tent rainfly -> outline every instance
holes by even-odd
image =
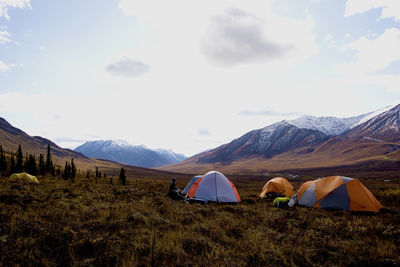
[[[319,208],[352,211],[360,211],[377,212],[383,207],[374,196],[359,180],[352,178],[340,176],[331,176],[316,180],[305,182],[300,188],[296,195],[291,199],[300,205]]]
[[[222,173],[215,171],[210,171],[202,177],[197,180],[190,188],[187,194],[188,197],[202,199],[208,201],[220,202],[237,203],[241,201],[238,193],[233,183],[226,177]]]
[[[281,194],[286,196],[287,197],[293,197],[295,193],[293,187],[290,182],[286,179],[281,177],[277,177],[270,180],[265,184],[259,197],[262,198],[268,193],[272,193],[273,192],[277,194]]]

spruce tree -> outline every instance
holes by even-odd
[[[74,163],[74,161],[75,160],[71,159],[71,171],[70,175],[73,180],[76,176],[76,167]]]
[[[63,176],[62,176],[64,180],[67,180],[69,177],[70,168],[68,160],[67,162],[66,160],[65,164]]]
[[[55,173],[52,161],[50,148],[50,144],[48,144],[47,148],[46,165],[46,172],[51,174],[54,175]]]
[[[4,176],[7,172],[7,163],[6,158],[2,147],[0,144],[0,176]]]
[[[35,157],[33,155],[29,155],[28,160],[26,164],[26,172],[27,172],[32,175],[37,175],[37,169]]]
[[[23,170],[23,158],[21,146],[20,144],[17,151],[17,155],[15,168],[16,172],[22,172]]]
[[[45,175],[46,170],[46,166],[44,160],[44,156],[45,155],[41,154],[39,156],[39,169],[38,171],[39,175]]]
[[[14,154],[11,154],[10,161],[10,172],[11,174],[16,172],[16,167]]]
[[[121,168],[119,176],[119,181],[120,179],[121,184],[125,186],[126,184],[126,177],[124,168]]]

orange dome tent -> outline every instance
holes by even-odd
[[[300,205],[311,207],[314,207],[326,209],[333,209],[351,211],[368,211],[377,212],[383,207],[370,191],[357,179],[340,176],[332,176],[304,183],[296,194],[292,199]]]
[[[293,187],[290,182],[286,179],[281,177],[277,177],[268,181],[264,186],[260,195],[259,196],[260,198],[264,198],[264,197],[267,193],[274,192],[278,194],[282,194],[286,196],[287,197],[293,197],[295,194]]]

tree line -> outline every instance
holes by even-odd
[[[10,153],[6,154],[1,145],[0,146],[0,177],[7,177],[14,173],[26,172],[35,176],[39,175],[42,176],[61,177],[65,180],[74,180],[77,175],[77,169],[73,159],[65,161],[64,169],[62,170],[61,166],[53,163],[50,144],[48,144],[46,155],[40,153],[38,158],[35,154],[26,154],[24,158],[21,145],[18,146],[16,153]],[[119,182],[123,185],[127,185],[125,170],[121,168],[119,176]],[[101,177],[106,180],[107,176],[105,173],[101,173],[96,166],[95,173],[95,177],[96,183]],[[86,173],[86,178],[90,179],[90,169]],[[111,179],[110,178],[112,184],[112,177]]]
[[[47,151],[46,158],[44,154],[40,154],[38,159],[35,154],[28,154],[27,152],[24,158],[21,145],[18,146],[16,153],[9,153],[7,156],[1,145],[0,146],[0,176],[8,176],[14,173],[26,172],[32,175],[50,175],[55,176],[57,170],[56,169],[57,166],[54,165],[52,160],[51,153],[50,145],[47,146]]]
[[[77,170],[72,158],[71,161],[72,162],[66,161],[64,171],[61,170],[61,166],[53,163],[50,144],[47,145],[47,154],[39,154],[38,158],[35,154],[26,153],[24,158],[21,145],[19,145],[17,150],[14,154],[13,152],[6,154],[1,145],[0,146],[0,176],[9,176],[14,173],[18,173],[25,172],[35,176],[37,175],[44,176],[48,175],[53,177],[60,176],[65,179],[71,179],[75,178]]]

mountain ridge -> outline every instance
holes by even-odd
[[[373,117],[358,125],[355,119],[349,129],[338,135],[331,136],[317,130],[301,129],[291,124],[287,121],[282,121],[257,130],[253,130],[234,140],[209,151],[198,154],[182,162],[162,168],[163,170],[189,172],[195,173],[212,168],[228,172],[258,173],[262,172],[299,169],[330,168],[337,166],[360,166],[364,164],[379,164],[383,166],[388,162],[400,162],[400,104]],[[353,118],[363,119],[372,113],[367,113]]]
[[[143,145],[135,146],[121,140],[97,140],[95,141],[88,141],[74,149],[74,151],[79,152],[89,157],[110,160],[121,163],[142,167],[148,167],[148,168],[161,166],[176,163],[187,158],[183,155],[175,153],[169,150],[161,149],[157,149],[153,150]]]

